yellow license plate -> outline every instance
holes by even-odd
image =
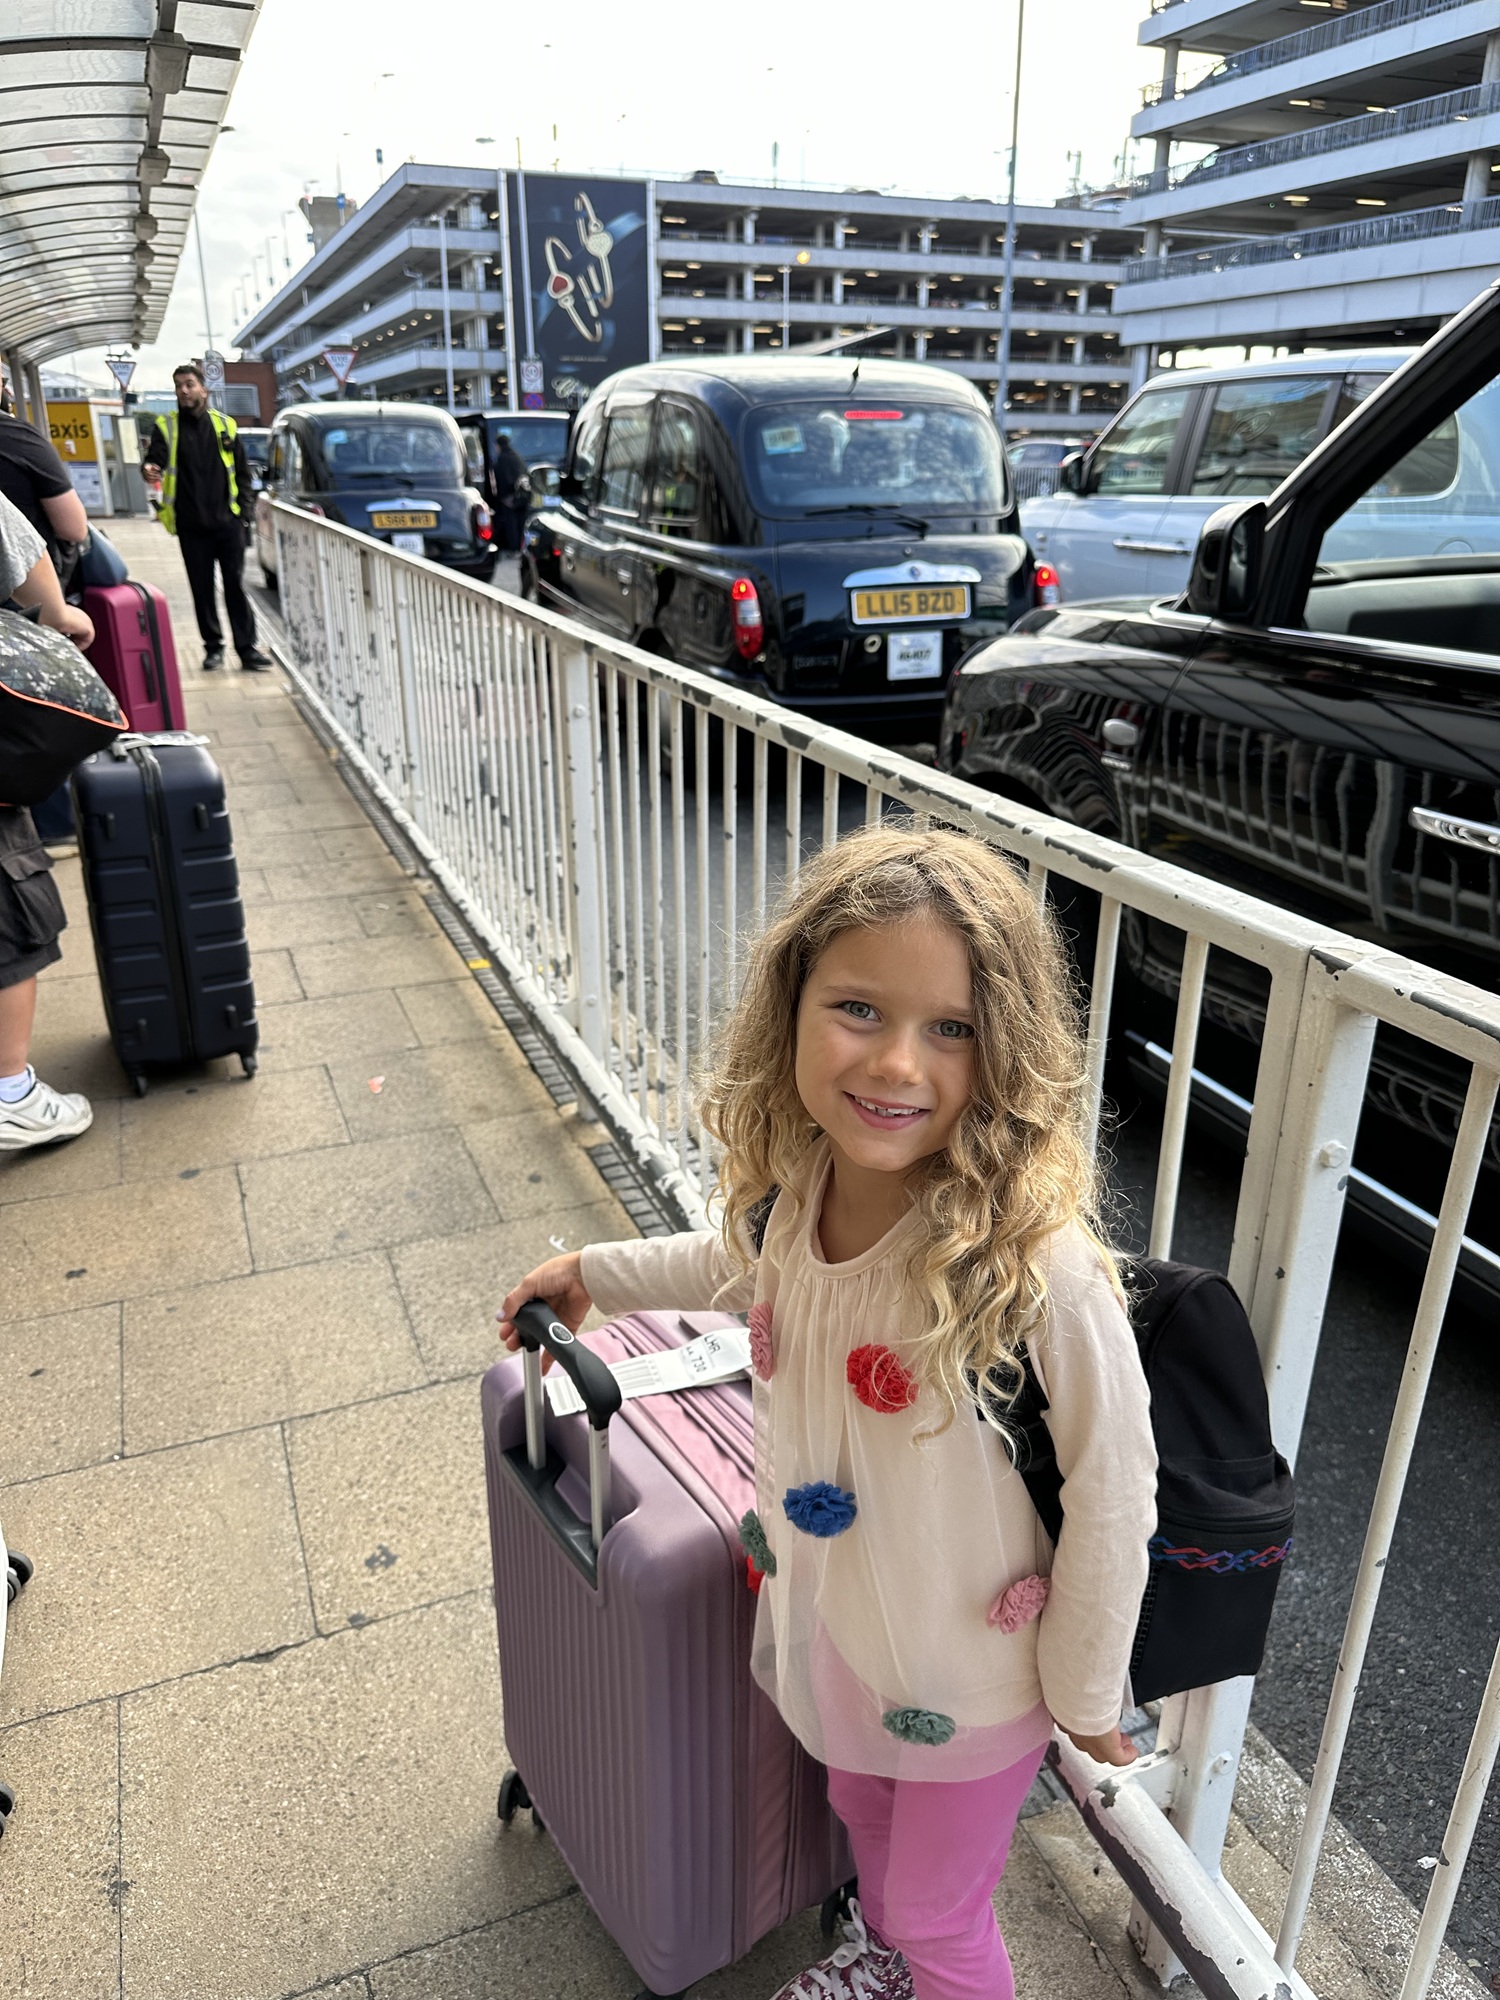
[[[438,514],[427,510],[388,510],[375,512],[372,516],[372,525],[377,529],[397,530],[408,529],[434,529],[439,525]]]
[[[855,589],[853,593],[853,620],[856,625],[885,624],[941,618],[964,618],[970,614],[970,594],[968,585],[944,584],[927,584]]]

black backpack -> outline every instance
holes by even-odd
[[[1129,1667],[1136,1703],[1259,1671],[1281,1569],[1293,1546],[1294,1486],[1291,1472],[1272,1442],[1268,1401],[1254,1336],[1242,1304],[1225,1276],[1210,1270],[1149,1258],[1121,1263],[1133,1326],[1150,1394],[1152,1425],[1159,1459],[1157,1530],[1149,1542],[1150,1566]],[[1017,1443],[1016,1462],[1044,1527],[1055,1544],[1063,1524],[1062,1482],[1045,1421],[1046,1397],[1025,1355],[1025,1381],[1003,1422]]]

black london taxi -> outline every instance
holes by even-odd
[[[673,660],[844,726],[932,735],[951,673],[974,643],[1003,631],[1035,602],[1033,575],[999,435],[984,399],[963,378],[931,365],[815,356],[749,356],[675,360],[624,370],[597,388],[577,416],[556,496],[531,517],[522,549],[522,592]]]
[[[455,420],[447,411],[405,403],[333,401],[294,407],[279,413],[271,429],[267,462],[255,512],[256,553],[268,578],[276,579],[276,551],[273,521],[267,502],[277,499],[359,530],[408,553],[420,555],[481,580],[488,580],[495,563],[493,519],[487,504],[467,480],[464,443]]]
[[[961,665],[941,719],[938,758],[943,769],[1494,991],[1500,974],[1500,286],[1492,286],[1367,394],[1270,495],[1225,504],[1202,528],[1186,593],[1157,601],[1118,600],[1037,610]],[[1466,1086],[1460,1067],[1430,1045],[1380,1029],[1348,1199],[1379,1221],[1387,1241],[1428,1242]],[[1206,1116],[1243,1128],[1265,1014],[1265,981],[1240,959],[1216,952],[1210,962],[1194,1091]],[[1182,954],[1181,933],[1138,917],[1125,924],[1124,1050],[1138,1079],[1160,1081],[1167,1069]],[[1471,1214],[1462,1270],[1500,1294],[1500,1125],[1495,1126]]]

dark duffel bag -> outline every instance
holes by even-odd
[[[128,726],[118,702],[88,661],[67,638],[15,612],[0,610],[0,804],[33,807],[49,797],[83,759],[106,745]]]

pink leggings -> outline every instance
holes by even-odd
[[[1014,2000],[1011,1964],[990,1903],[1003,1871],[1018,1814],[1041,1763],[1040,1748],[993,1776],[963,1782],[923,1783],[829,1770],[829,1801],[849,1831],[858,1873],[860,1905],[870,1927],[905,1954],[918,2000]]]

